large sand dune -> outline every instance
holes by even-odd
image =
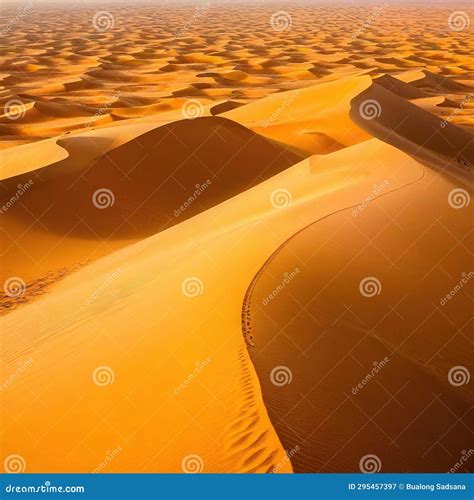
[[[244,472],[359,471],[367,455],[385,471],[446,471],[470,448],[473,392],[465,377],[472,373],[472,331],[469,314],[472,254],[470,202],[474,156],[474,64],[470,31],[448,28],[449,9],[293,6],[282,14],[281,6],[141,7],[112,6],[98,21],[95,8],[31,7],[26,16],[7,6],[0,50],[0,150],[1,284],[0,459],[6,468],[12,455],[27,472]]]

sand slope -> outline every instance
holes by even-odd
[[[206,6],[203,11],[191,6],[112,6],[98,28],[95,8],[30,4],[22,17],[13,7],[3,7],[0,89],[0,251],[2,256],[0,397],[2,408],[0,431],[1,464],[10,456],[20,456],[27,472],[226,472],[357,471],[362,456],[375,454],[383,471],[447,470],[468,446],[473,385],[449,384],[449,372],[458,365],[470,370],[468,288],[458,284],[469,271],[470,217],[474,70],[471,33],[449,29],[450,8],[384,7],[289,6],[275,20],[275,5]],[[381,281],[381,293],[369,299],[358,292],[361,279],[375,276]],[[389,360],[372,381],[353,393],[353,389],[385,355]],[[291,370],[292,383],[285,385],[273,373],[283,366]],[[440,300],[453,289],[456,293],[446,306]]]
[[[50,270],[72,267],[103,255],[134,241],[163,230],[223,201],[297,162],[296,155],[235,123],[218,117],[179,121],[156,128],[109,150],[110,139],[98,137],[94,143],[89,135],[59,140],[56,148],[62,147],[69,152],[67,158],[38,170],[6,179],[2,183],[2,204],[15,197],[19,186],[32,186],[5,212],[2,242],[4,261],[2,268],[3,280],[10,276],[20,276],[24,281],[33,284]],[[21,148],[38,148],[38,143]],[[41,214],[41,221],[37,222],[37,214]]]

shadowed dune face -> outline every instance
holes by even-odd
[[[26,292],[19,299],[0,292],[2,310],[7,311],[42,293],[70,270],[141,239],[180,223],[252,187],[294,164],[300,159],[297,155],[236,123],[220,117],[204,117],[191,120],[180,120],[147,132],[105,153],[110,141],[87,137],[73,137],[57,141],[68,155],[66,159],[43,168],[4,180],[0,184],[0,207],[12,202],[4,216],[0,241],[3,256],[2,281],[17,275],[27,283]],[[94,150],[100,151],[94,158]]]
[[[34,222],[33,214],[45,213],[42,219],[42,230],[75,237],[98,239],[137,239],[156,233],[193,216],[263,181],[297,162],[299,157],[236,123],[219,117],[208,117],[174,122],[146,133],[85,164],[77,163],[82,149],[90,147],[88,138],[72,138],[58,142],[71,154],[69,158],[34,172],[34,187],[20,203],[12,207],[9,216],[12,223],[24,228]],[[18,184],[25,185],[32,177],[32,172],[2,182],[3,202],[7,201],[17,190]]]
[[[377,137],[409,153],[422,162],[437,168],[458,179],[463,183],[472,184],[472,171],[474,163],[474,134],[470,129],[458,126],[447,121],[443,121],[406,100],[397,98],[395,94],[381,85],[376,81],[366,90],[358,95],[351,103],[351,109],[350,116],[359,126]],[[411,96],[416,95],[416,87],[408,85],[404,87],[394,87],[405,89],[398,95]]]
[[[272,421],[286,450],[293,450],[292,462],[296,472],[360,472],[360,460],[367,455],[375,455],[383,472],[446,472],[456,463],[471,436],[473,385],[454,386],[448,375],[454,366],[472,366],[470,298],[472,294],[471,214],[468,208],[457,210],[448,203],[449,192],[456,186],[427,170],[423,179],[411,186],[378,198],[363,209],[356,207],[317,222],[289,241],[266,266],[253,291],[250,310],[252,334],[255,345],[250,352],[262,385],[263,395]],[[456,289],[454,300],[444,298]]]

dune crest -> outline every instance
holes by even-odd
[[[453,381],[453,369],[465,375],[472,357],[469,350],[470,212],[474,117],[472,41],[469,30],[452,29],[450,8],[384,5],[375,10],[370,6],[270,5],[150,5],[107,3],[107,12],[89,6],[35,2],[20,16],[12,6],[2,7],[0,119],[0,272],[1,388],[0,464],[11,455],[22,458],[27,472],[351,472],[360,470],[363,456],[377,456],[382,472],[449,470],[450,461],[466,448],[473,387]]]

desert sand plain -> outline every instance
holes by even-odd
[[[464,6],[335,6],[270,5],[126,6],[38,5],[3,7],[0,46],[1,295],[0,460],[6,472],[233,472],[468,471],[472,435],[472,324],[470,319],[472,264],[471,176],[474,159],[474,11]]]

